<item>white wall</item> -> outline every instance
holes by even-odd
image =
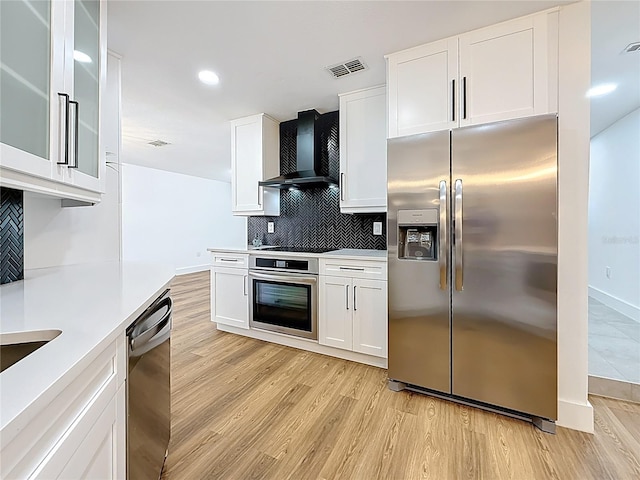
[[[589,280],[590,294],[609,306],[640,322],[640,109],[636,109],[594,137],[591,142],[589,193]],[[607,266],[611,269],[610,279],[606,275]]]
[[[247,229],[245,217],[232,217],[230,184],[222,182],[123,163],[122,186],[122,239],[124,260],[161,262],[173,264],[179,273],[184,273],[206,269],[210,263],[208,247],[247,247]]]
[[[588,258],[588,185],[590,126],[590,106],[585,94],[590,87],[590,72],[591,50],[590,28],[591,22],[590,2],[584,1],[561,7],[559,18],[559,75],[558,92],[559,96],[558,197],[558,425],[593,433],[593,410],[588,400]]]
[[[24,201],[24,219],[25,269],[41,268],[45,267],[106,261],[119,261],[120,254],[119,179],[116,165],[106,169],[106,191],[101,202],[93,206],[62,208],[60,200],[25,192]]]

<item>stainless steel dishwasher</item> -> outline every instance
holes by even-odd
[[[166,290],[134,323],[127,330],[128,344],[127,411],[127,479],[132,480],[156,480],[160,477],[166,456],[170,435],[170,340],[172,324],[172,300],[170,296],[170,290]]]

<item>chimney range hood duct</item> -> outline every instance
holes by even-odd
[[[338,185],[335,179],[320,174],[320,155],[321,149],[319,133],[316,128],[316,120],[321,116],[315,109],[298,113],[297,138],[296,171],[292,173],[281,175],[277,177],[259,182],[259,186],[283,189],[296,188],[331,187],[335,187]]]

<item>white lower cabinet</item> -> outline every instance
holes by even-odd
[[[126,478],[126,396],[125,383],[127,363],[126,338],[124,333],[84,367],[68,385],[39,411],[21,431],[11,438],[1,438],[1,455],[0,478],[43,479],[90,479],[113,480]]]
[[[362,279],[354,279],[352,288],[354,297],[353,316],[353,351],[386,358],[387,354],[387,282],[383,281]]]
[[[212,320],[217,323],[247,329],[249,328],[248,273],[247,263],[248,255],[215,255],[214,257],[214,265],[211,270],[211,304]]]
[[[351,296],[352,282],[351,278],[327,276],[321,276],[319,286],[320,291],[319,310],[319,343],[325,345],[344,349],[348,350],[352,350],[353,344],[352,309],[353,304],[349,305]]]
[[[67,435],[46,460],[40,466],[35,474],[29,478],[48,479],[56,478],[65,479],[122,479],[126,474],[126,464],[124,454],[124,447],[126,440],[126,432],[124,427],[126,420],[125,399],[125,386],[122,385],[116,395],[108,399],[108,395],[101,394],[84,413]]]
[[[323,270],[335,265],[335,261],[321,261],[319,289],[319,343],[325,345],[383,358],[387,358],[387,281],[383,280],[356,277],[359,271],[366,275],[371,266],[364,264],[360,267],[354,262],[350,262],[343,268],[344,275],[322,275]]]

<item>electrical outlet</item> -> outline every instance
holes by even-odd
[[[382,235],[382,222],[373,222],[373,235]]]
[[[607,279],[611,279],[611,267],[606,266],[608,267],[605,268],[606,277]]]
[[[267,232],[270,233],[274,233],[274,222],[268,222],[267,225]]]

